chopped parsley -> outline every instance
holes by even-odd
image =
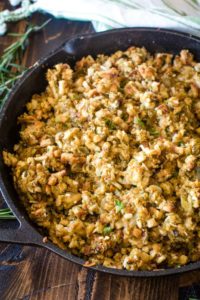
[[[150,134],[155,136],[159,136],[159,132],[155,129],[153,128],[149,130]]]
[[[125,122],[128,118],[128,114],[126,113],[122,113],[121,117]]]
[[[128,79],[124,79],[122,80],[121,80],[120,84],[120,88],[124,88],[126,84],[127,84],[129,80]]]
[[[177,170],[175,170],[172,177],[178,177],[179,173],[179,171]]]
[[[178,146],[184,146],[184,145],[183,141],[179,141],[178,144]]]
[[[83,95],[78,93],[73,93],[71,97],[73,101],[74,100],[81,100],[83,97]]]
[[[116,129],[116,127],[114,123],[109,119],[105,120],[105,124],[106,124],[108,128],[109,126],[109,129],[114,130]]]
[[[136,118],[136,122],[140,127],[145,128],[146,128],[145,124],[140,118]]]
[[[112,229],[110,226],[105,226],[103,230],[103,233],[106,235],[111,233]]]
[[[117,213],[121,211],[124,207],[124,205],[120,200],[116,200],[115,203],[116,207],[116,211]]]

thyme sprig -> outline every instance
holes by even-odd
[[[22,64],[23,55],[26,48],[28,44],[28,40],[32,32],[36,32],[40,30],[50,22],[50,19],[40,26],[31,24],[28,25],[26,30],[23,34],[17,33],[12,33],[8,35],[13,36],[19,38],[4,50],[3,54],[0,58],[0,109],[2,108],[12,87],[13,87],[16,81],[24,74],[25,68]],[[0,219],[16,219],[12,212],[9,208],[0,209]]]

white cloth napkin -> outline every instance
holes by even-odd
[[[62,17],[73,20],[83,20],[92,21],[94,26],[97,31],[101,31],[114,28],[138,26],[167,28],[172,29],[176,29],[189,32],[200,36],[200,0],[67,0],[37,0],[33,1],[29,0],[22,0],[22,8],[16,9],[13,15],[13,19],[16,20],[27,16],[36,11],[47,12],[58,18]],[[0,13],[0,25],[8,21],[12,21],[12,18],[8,18],[9,13],[7,12]],[[19,3],[19,0],[9,0],[13,3]],[[7,14],[7,20],[5,17]]]
[[[182,30],[198,34],[200,34],[200,1],[182,0],[105,0],[74,0],[70,1],[62,0],[38,0],[35,4],[38,10],[45,11],[57,17],[62,17],[79,20],[91,20],[93,23],[96,30],[99,31],[115,28],[131,26],[129,27],[135,26],[158,27]]]

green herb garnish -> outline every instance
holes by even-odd
[[[105,124],[106,124],[108,128],[109,126],[109,129],[114,130],[116,129],[116,127],[114,123],[109,119],[105,120]]]
[[[121,211],[124,207],[124,205],[121,201],[117,200],[115,202],[116,207],[116,211],[117,213]]]
[[[153,128],[149,130],[150,134],[155,136],[159,136],[159,132],[155,129]]]
[[[73,93],[71,97],[73,101],[74,100],[81,100],[83,97],[83,95],[78,93]]]
[[[139,118],[136,118],[136,122],[140,127],[145,128],[146,128],[146,126],[144,122]]]
[[[120,88],[123,89],[128,82],[130,80],[126,79],[122,79],[120,83]]]
[[[178,144],[178,146],[184,146],[184,145],[183,141],[179,141]]]
[[[177,170],[175,170],[172,177],[177,177],[179,175],[179,171]]]
[[[103,233],[106,235],[111,233],[112,229],[110,226],[105,226],[103,230]]]

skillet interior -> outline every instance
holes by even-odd
[[[73,66],[75,61],[88,54],[95,56],[102,53],[106,54],[110,54],[118,50],[124,50],[132,45],[141,47],[144,46],[149,51],[153,53],[158,52],[166,52],[174,54],[178,53],[183,49],[189,49],[194,55],[196,60],[200,60],[200,39],[187,34],[166,30],[142,28],[129,28],[114,30],[102,33],[92,34],[76,37],[68,41],[60,48],[45,58],[38,62],[31,68],[26,73],[18,82],[10,94],[6,104],[0,114],[0,149],[6,149],[11,151],[18,138],[17,118],[24,110],[25,105],[30,99],[33,94],[42,92],[45,88],[47,83],[45,77],[46,70],[55,64],[61,62],[66,62]],[[11,242],[18,242],[42,245],[48,248],[67,259],[80,264],[84,264],[83,260],[66,252],[49,242],[46,244],[42,244],[42,236],[34,225],[29,221],[25,212],[19,203],[17,194],[13,186],[9,170],[4,164],[0,155],[0,190],[4,199],[14,212],[21,224],[18,234],[12,235]],[[90,267],[93,269],[113,274],[127,276],[150,277],[175,274],[200,268],[200,261],[177,269],[169,269],[157,271],[135,271],[119,270],[103,267]],[[0,240],[5,240],[0,232]],[[9,233],[7,240],[9,242]]]

